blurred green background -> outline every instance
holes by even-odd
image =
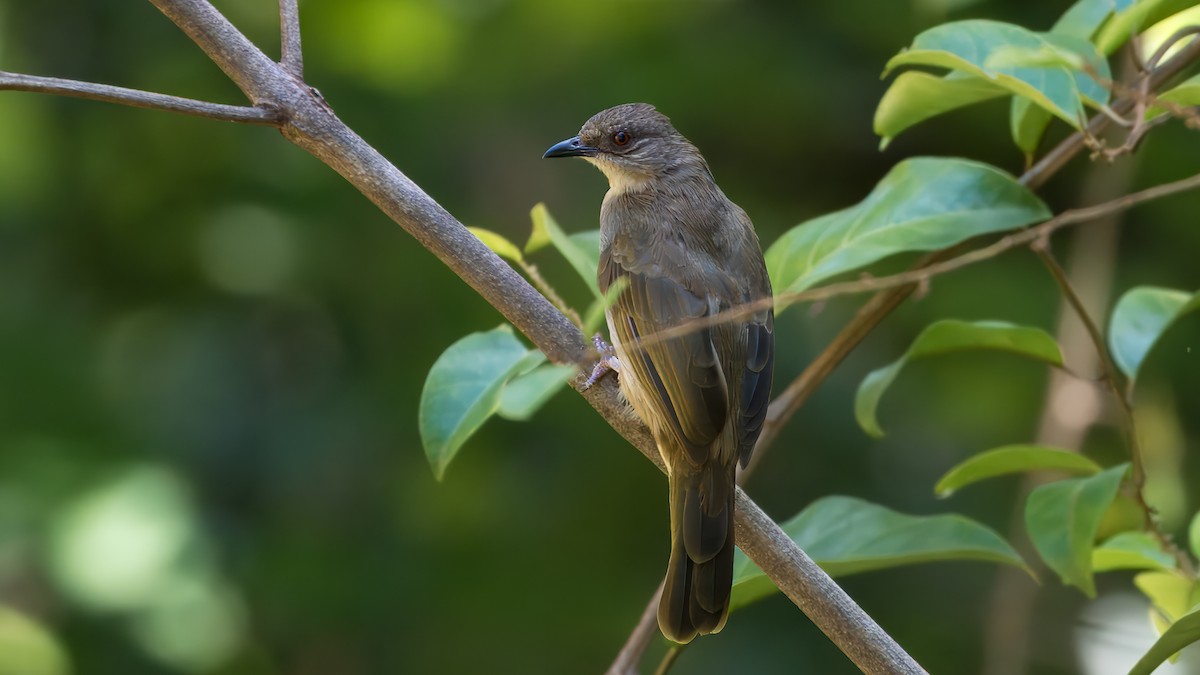
[[[666,567],[667,515],[663,477],[573,394],[562,394],[527,424],[491,421],[436,484],[420,447],[415,412],[425,373],[441,351],[467,332],[493,328],[502,318],[333,172],[268,130],[25,93],[0,92],[0,673],[7,675],[202,673],[281,675],[396,673],[597,673],[608,667]],[[751,214],[766,245],[796,223],[860,200],[895,161],[916,154],[971,156],[1019,173],[1024,161],[1008,139],[1007,103],[995,102],[937,119],[904,134],[883,154],[870,128],[884,62],[922,29],[955,18],[994,18],[1045,30],[1069,3],[996,0],[844,0],[833,2],[470,0],[304,0],[305,73],[345,121],[464,222],[525,240],[530,207],[542,200],[570,232],[594,228],[605,181],[583,162],[541,162],[541,153],[603,107],[629,101],[652,101],[702,149],[725,192]],[[1054,328],[1058,291],[1032,254],[1019,251],[936,281],[927,295],[891,316],[798,414],[747,489],[771,515],[784,520],[821,495],[852,494],[910,513],[962,512],[1008,534],[1019,482],[1001,479],[938,502],[931,485],[954,462],[989,447],[1033,439],[1045,389],[1046,369],[1001,356],[961,356],[911,366],[880,410],[890,436],[874,443],[853,423],[852,392],[866,372],[894,359],[922,327],[937,318],[1001,319]],[[0,67],[240,104],[239,93],[183,34],[146,2],[0,0]],[[845,579],[847,590],[932,673],[982,673],[995,568],[979,562],[905,568]],[[1147,365],[1137,397],[1153,417],[1166,527],[1180,532],[1198,501],[1200,326],[1189,320],[1172,331]],[[722,635],[697,641],[676,664],[677,673],[850,673],[856,670],[786,599],[777,596],[736,614]],[[1046,575],[1032,611],[1013,620],[1032,637],[1025,673],[1093,672],[1084,634],[1118,647],[1150,643],[1143,606],[1120,574],[1101,579],[1124,622],[1081,614],[1086,600]],[[1133,210],[1125,217],[1112,296],[1138,283],[1197,289],[1200,195],[1186,195]],[[1172,124],[1152,134],[1136,159],[1093,170],[1080,158],[1041,192],[1056,210],[1111,195],[1080,197],[1084,181],[1115,170],[1120,192],[1196,172],[1197,134]],[[843,298],[815,309],[795,308],[779,318],[778,392],[836,333],[863,298]],[[277,54],[277,7],[269,0],[225,0],[216,4],[270,54]],[[583,306],[587,290],[549,250],[533,260],[569,300]],[[1101,426],[1087,436],[1098,457],[1119,459],[1119,433]]]

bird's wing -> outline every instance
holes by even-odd
[[[710,302],[663,272],[657,265],[640,263],[633,256],[613,255],[611,249],[604,249],[600,262],[600,283],[606,289],[622,278],[626,285],[609,308],[612,328],[625,353],[622,365],[622,377],[634,376],[645,393],[646,403],[656,408],[684,450],[689,463],[697,466],[709,461],[713,445],[724,429],[728,413],[728,398],[725,378],[709,327],[703,327],[669,339],[648,339],[659,332],[709,315]]]
[[[768,309],[755,315],[745,323],[746,338],[745,369],[743,376],[739,401],[741,418],[739,428],[739,460],[743,467],[747,465],[766,418],[773,380],[774,344],[773,310]],[[769,286],[764,297],[770,297]]]

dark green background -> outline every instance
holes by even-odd
[[[426,372],[441,351],[465,333],[496,327],[502,317],[334,173],[272,131],[83,101],[0,91],[0,602],[38,618],[63,642],[78,674],[180,673],[133,636],[136,612],[90,608],[65,589],[54,559],[65,508],[140,467],[162,467],[179,478],[192,540],[183,560],[205,559],[242,612],[241,646],[218,673],[598,673],[608,666],[664,570],[668,545],[663,477],[572,393],[559,396],[526,425],[493,420],[468,443],[440,485],[431,477],[417,433],[417,401]],[[583,162],[542,162],[541,153],[601,108],[628,101],[652,101],[702,149],[724,191],[750,213],[765,245],[802,220],[855,203],[897,160],[917,154],[969,156],[1018,173],[1024,161],[1008,139],[1007,103],[995,102],[937,119],[903,135],[883,154],[870,128],[884,62],[922,29],[955,18],[994,18],[1045,30],[1069,3],[953,0],[842,0],[835,2],[472,0],[307,0],[302,3],[307,77],[344,120],[461,220],[524,241],[530,207],[543,200],[569,232],[594,228],[605,181]],[[747,489],[769,513],[783,520],[820,495],[848,493],[909,513],[962,512],[1007,533],[1018,482],[1005,478],[937,502],[931,486],[955,461],[991,446],[1032,440],[1042,403],[1046,369],[1005,356],[956,356],[910,367],[880,408],[889,437],[874,443],[853,422],[851,396],[865,373],[894,359],[921,328],[935,318],[1001,319],[1053,328],[1060,296],[1034,255],[1019,251],[935,281],[929,294],[891,316],[797,415]],[[186,37],[147,2],[0,0],[0,67],[240,104],[240,94]],[[846,589],[932,673],[979,673],[994,566],[963,562],[906,568],[845,579]],[[677,673],[850,673],[855,669],[788,601],[778,596],[736,614],[720,636],[699,640],[676,664]],[[1177,327],[1147,364],[1140,394],[1174,431],[1177,469],[1162,472],[1178,494],[1167,526],[1182,529],[1196,502],[1200,331],[1193,320]],[[1115,286],[1200,287],[1197,194],[1134,209],[1124,222]],[[1074,639],[1084,598],[1047,574],[1027,626],[1033,637],[1028,673],[1078,673]],[[863,299],[841,298],[818,309],[792,309],[779,319],[777,381],[785,385],[830,340]],[[1137,157],[1133,188],[1195,173],[1200,138],[1175,123],[1154,133]],[[271,0],[227,0],[217,5],[270,54],[277,54],[277,16]],[[1087,160],[1079,159],[1041,192],[1056,210],[1078,204]],[[583,306],[587,292],[566,264],[547,251],[533,260],[569,300]],[[1119,460],[1118,434],[1101,427],[1088,437],[1102,460]],[[1127,591],[1127,576],[1107,575],[1101,591]],[[204,618],[185,612],[182,624],[206,634]],[[1119,626],[1110,640],[1137,642]]]

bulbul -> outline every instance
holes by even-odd
[[[622,394],[652,432],[668,470],[672,547],[657,619],[665,636],[681,644],[722,629],[728,617],[734,558],[734,510],[736,465],[747,463],[765,418],[772,384],[774,347],[771,287],[758,238],[746,213],[723,195],[700,152],[651,105],[636,102],[603,110],[585,123],[577,136],[553,145],[543,157],[582,157],[600,169],[610,182],[600,210],[601,242],[598,277],[602,293],[619,283],[624,285],[606,311]],[[754,313],[698,327],[665,340],[649,339],[659,332],[759,301]]]

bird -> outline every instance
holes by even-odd
[[[749,216],[722,193],[700,151],[672,126],[671,120],[648,103],[629,103],[602,110],[587,121],[577,135],[549,147],[543,158],[580,157],[594,165],[608,178],[609,187],[600,207],[599,289],[606,295],[617,288],[605,311],[620,391],[635,413],[649,427],[668,472],[671,550],[658,610],[659,627],[667,638],[679,643],[722,630],[729,615],[735,544],[734,518],[737,464],[746,466],[765,420],[772,385],[774,361],[774,323],[771,286],[759,241]],[[650,337],[692,321],[696,328],[677,330],[658,340]]]

